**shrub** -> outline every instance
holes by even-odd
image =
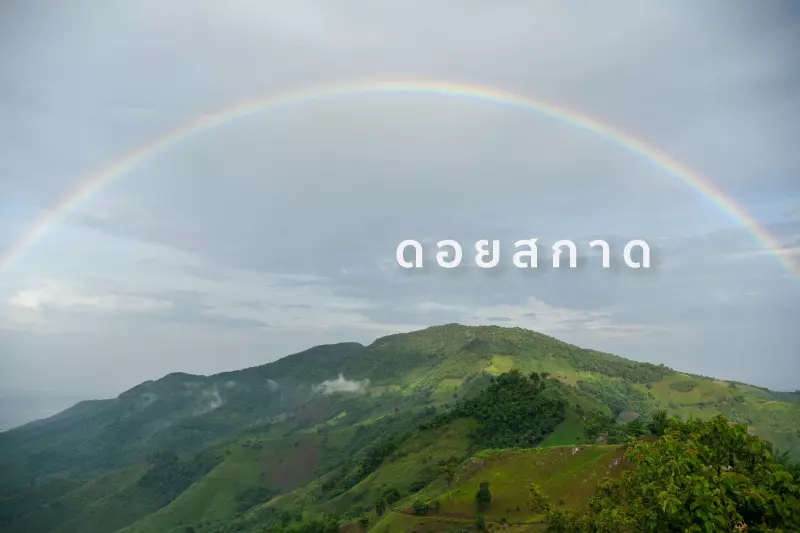
[[[491,501],[491,493],[489,489],[489,482],[482,482],[475,496],[476,504],[478,512],[482,513],[488,508]]]
[[[681,392],[688,392],[694,389],[696,386],[694,382],[690,380],[685,380],[681,381],[675,381],[670,383],[669,388]]]
[[[415,515],[422,516],[426,515],[428,511],[429,507],[428,503],[423,502],[420,500],[415,500],[412,504],[412,509]]]

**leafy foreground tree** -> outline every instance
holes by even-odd
[[[682,422],[672,418],[662,437],[653,442],[631,442],[626,454],[633,468],[617,479],[608,480],[601,484],[584,513],[557,510],[543,500],[543,495],[537,487],[531,487],[531,505],[545,513],[549,522],[548,531],[552,533],[727,532],[739,531],[758,532],[800,532],[800,481],[775,460],[768,443],[748,434],[745,426],[732,424],[722,415],[709,420]]]

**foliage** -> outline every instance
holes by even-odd
[[[560,383],[536,373],[525,376],[516,368],[508,372],[490,380],[489,386],[472,398],[459,402],[450,412],[440,416],[422,427],[432,427],[446,423],[454,418],[471,417],[478,421],[478,427],[471,436],[475,445],[482,448],[526,447],[537,444],[565,418],[565,404],[560,388]]]
[[[314,520],[297,524],[292,524],[288,526],[275,526],[269,527],[263,530],[264,533],[339,533],[341,525],[338,519],[332,516],[327,516],[320,519]]]
[[[577,383],[580,389],[601,399],[603,403],[607,405],[615,416],[625,411],[632,411],[638,413],[645,413],[649,411],[651,407],[651,400],[649,396],[635,388],[631,382],[621,381],[614,381],[604,379],[600,380],[582,380]]]
[[[647,428],[650,433],[657,436],[662,436],[668,427],[669,425],[669,421],[667,411],[663,410],[659,410],[652,415],[650,422],[647,423]]]
[[[545,512],[549,508],[548,499],[541,487],[537,484],[533,483],[529,487],[529,507],[533,513],[538,513]]]
[[[669,384],[669,388],[681,392],[689,392],[694,389],[696,385],[694,381],[688,380],[683,380],[679,381],[674,381]]]
[[[427,484],[428,483],[424,480],[415,480],[409,485],[408,492],[410,493],[414,493],[418,492],[424,488]]]
[[[385,490],[384,495],[383,495],[387,505],[391,506],[393,504],[397,501],[401,499],[401,495],[397,489],[393,487],[391,487]]]
[[[427,514],[429,508],[429,504],[421,500],[414,500],[412,504],[412,509],[414,513],[419,516],[423,516]]]
[[[441,475],[445,482],[448,489],[450,489],[455,478],[457,473],[458,462],[457,459],[452,458],[440,467],[440,471]]]
[[[166,503],[170,501],[195,481],[203,476],[219,463],[220,457],[210,451],[197,453],[190,461],[181,462],[175,454],[168,452],[161,452],[149,456],[148,461],[151,466],[138,482],[139,486],[150,493],[158,496],[160,500]]]
[[[488,508],[491,502],[492,497],[489,488],[489,482],[481,482],[480,486],[475,496],[476,506],[479,513],[485,512]]]
[[[788,451],[780,452],[777,450],[775,450],[774,455],[776,462],[781,465],[797,479],[800,479],[800,462],[793,461]]]
[[[386,504],[385,500],[382,498],[377,500],[375,504],[375,511],[377,516],[379,517],[383,516],[384,513],[386,509]]]
[[[694,420],[687,422],[671,421],[663,437],[653,442],[637,442],[628,447],[627,456],[634,470],[601,484],[584,514],[549,509],[549,532],[612,532],[730,531],[739,530],[770,532],[800,530],[800,482],[775,461],[767,443],[748,434],[745,426],[732,424],[722,415],[708,421]]]
[[[592,350],[566,350],[559,351],[558,355],[571,363],[580,372],[596,372],[610,377],[621,378],[636,383],[643,383],[660,380],[674,372],[663,365],[657,365],[635,362],[612,355]]]
[[[627,423],[626,432],[630,437],[637,438],[642,436],[647,432],[643,423],[640,419],[635,419]]]
[[[239,512],[243,512],[271,499],[281,492],[273,488],[262,486],[251,486],[237,492],[235,496],[236,505]]]

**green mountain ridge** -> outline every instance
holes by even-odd
[[[438,463],[456,457],[463,461],[476,452],[475,412],[447,418],[484,392],[495,377],[517,368],[522,374],[544,373],[559,404],[547,426],[528,428],[527,446],[577,445],[594,447],[591,413],[613,420],[647,419],[661,408],[677,416],[707,418],[722,413],[796,458],[800,456],[800,395],[682,373],[658,364],[639,363],[609,354],[580,348],[522,328],[449,324],[408,333],[385,336],[368,345],[345,343],[318,346],[260,366],[208,376],[175,373],[137,385],[113,399],[81,402],[55,416],[0,433],[0,532],[21,533],[217,531],[231,523],[234,531],[298,518],[298,514],[328,513],[356,517],[375,504],[375,495],[394,487],[408,506],[413,493],[437,490]],[[578,469],[594,472],[591,461]],[[585,457],[607,456],[598,450]]]

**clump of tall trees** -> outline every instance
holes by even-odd
[[[515,369],[490,379],[490,384],[477,395],[456,405],[452,410],[422,425],[423,429],[437,426],[458,418],[471,417],[479,423],[471,436],[474,446],[482,448],[530,447],[535,445],[551,432],[565,417],[565,403],[559,382],[549,377],[547,373],[533,373],[526,375]]]

